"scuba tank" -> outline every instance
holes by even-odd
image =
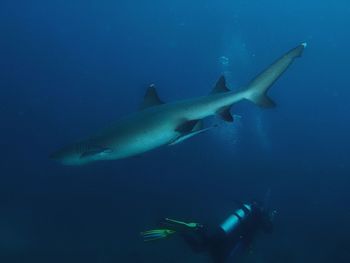
[[[235,210],[233,214],[228,217],[220,226],[220,228],[224,231],[226,235],[228,235],[238,228],[245,221],[252,215],[253,211],[253,204],[245,203],[243,203],[240,209]]]

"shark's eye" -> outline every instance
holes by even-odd
[[[76,143],[75,147],[75,151],[78,153],[82,153],[90,151],[95,149],[99,147],[95,140],[91,139],[84,141],[77,143]]]

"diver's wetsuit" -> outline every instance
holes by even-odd
[[[213,229],[211,229],[205,226],[197,228],[196,230],[189,232],[183,232],[182,236],[187,243],[188,243],[194,252],[208,252],[215,263],[222,263],[231,262],[238,255],[240,251],[247,249],[250,245],[254,237],[258,231],[262,230],[266,232],[271,232],[272,228],[272,224],[268,214],[255,202],[251,204],[243,204],[241,208],[235,211],[235,213],[230,216],[219,226]]]

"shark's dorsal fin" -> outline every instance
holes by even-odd
[[[227,87],[226,85],[226,81],[224,76],[222,75],[218,80],[216,84],[211,93],[211,94],[222,93],[230,91]]]
[[[222,119],[228,122],[233,122],[234,120],[234,119],[230,111],[230,106],[226,107],[225,107],[219,110],[217,113]]]
[[[141,105],[140,106],[140,110],[159,105],[164,104],[164,102],[160,99],[158,95],[154,84],[151,84],[147,90],[145,94],[144,99]]]

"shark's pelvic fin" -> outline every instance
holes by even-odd
[[[226,81],[224,76],[222,75],[218,80],[216,84],[211,93],[212,94],[221,93],[231,91],[227,88],[226,83]]]
[[[160,99],[158,95],[154,84],[151,84],[147,90],[145,94],[144,99],[141,105],[140,106],[140,110],[159,105],[164,104],[164,102]]]
[[[266,69],[260,74],[248,85],[246,98],[261,107],[270,108],[275,107],[275,102],[266,95],[269,89],[274,83],[284,72],[292,63],[294,59],[301,56],[306,46],[306,43],[303,43],[291,50],[285,54],[274,63]]]
[[[216,113],[222,118],[222,119],[228,122],[233,122],[234,120],[233,116],[230,111],[231,106],[226,107],[222,108]]]

